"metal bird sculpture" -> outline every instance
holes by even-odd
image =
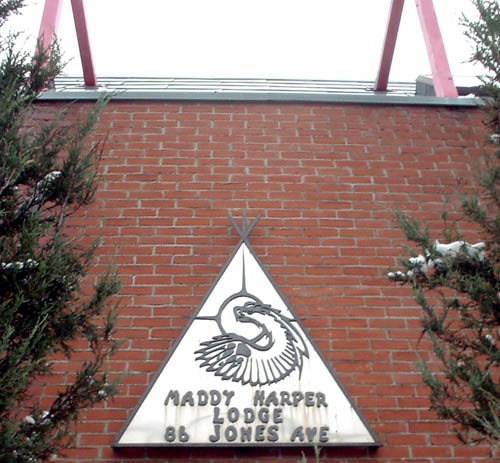
[[[245,263],[243,254],[242,289],[225,300],[216,317],[196,317],[200,319],[217,321],[221,334],[199,344],[200,348],[195,352],[197,360],[201,362],[200,367],[222,379],[257,386],[276,383],[287,377],[295,370],[301,373],[303,365],[303,357],[309,357],[308,349],[300,333],[293,324],[294,320],[287,317],[279,310],[261,302],[257,297],[246,291]]]

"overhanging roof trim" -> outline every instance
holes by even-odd
[[[104,77],[99,78],[99,85],[95,87],[86,86],[82,77],[61,76],[56,79],[52,88],[43,93],[40,100],[96,99],[101,93],[115,93],[113,99],[128,100],[132,99],[175,100],[205,100],[284,101],[315,101],[389,104],[452,105],[469,106],[477,104],[474,99],[429,97],[415,96],[416,82],[389,82],[387,93],[374,92],[374,81],[318,80],[286,79],[188,78]]]

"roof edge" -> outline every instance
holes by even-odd
[[[255,92],[207,91],[138,91],[128,90],[115,92],[97,88],[91,89],[87,88],[82,90],[70,90],[66,91],[50,90],[44,91],[37,100],[44,101],[60,101],[75,100],[90,101],[95,100],[104,95],[112,95],[112,100],[124,100],[201,101],[232,101],[263,102],[330,103],[394,105],[439,106],[466,107],[474,107],[482,105],[482,99],[474,97],[447,97],[403,95],[393,95],[389,93],[351,94],[335,94],[291,92],[284,93],[259,91]]]

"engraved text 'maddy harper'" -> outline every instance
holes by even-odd
[[[254,410],[257,407],[283,407],[288,406],[296,408],[300,406],[321,408],[322,407],[328,407],[325,393],[312,391],[272,391],[267,393],[263,390],[255,390],[251,404]],[[221,405],[228,407],[231,406],[236,393],[232,390],[204,390],[179,392],[179,390],[169,390],[164,402],[165,405],[200,407],[208,406],[215,407]]]

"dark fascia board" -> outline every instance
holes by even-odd
[[[139,100],[208,101],[231,101],[264,102],[325,103],[395,105],[438,106],[465,107],[479,107],[482,103],[481,98],[458,98],[427,96],[409,96],[393,95],[385,93],[361,95],[355,94],[319,94],[310,93],[238,92],[197,92],[155,91],[127,91],[119,93],[93,89],[80,91],[62,91],[47,90],[40,95],[38,100],[43,101],[76,100],[89,101],[96,100],[103,95],[113,93],[112,100]]]

